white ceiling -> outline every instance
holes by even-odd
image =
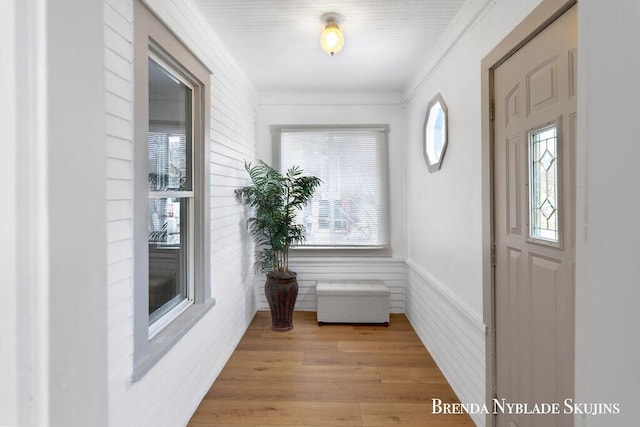
[[[465,0],[344,0],[338,1],[316,0],[194,0],[230,52],[246,72],[258,91],[402,91],[427,61],[438,39],[458,11]],[[345,48],[333,57],[323,52],[318,40],[324,27],[320,17],[326,12],[336,12],[344,18],[340,26],[345,38]]]

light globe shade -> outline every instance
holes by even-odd
[[[343,48],[344,44],[344,37],[339,28],[337,24],[333,23],[328,23],[325,28],[321,36],[320,40],[322,48],[325,52],[333,56],[334,54],[339,52]]]

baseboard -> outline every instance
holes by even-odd
[[[409,261],[407,265],[405,301],[405,313],[415,330],[443,373],[461,402],[481,404],[485,403],[485,326],[480,318],[454,294],[431,276]],[[485,426],[484,415],[473,415],[473,419],[477,426]]]

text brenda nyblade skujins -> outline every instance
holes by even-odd
[[[436,398],[432,398],[432,414],[467,414],[471,415],[478,414],[504,414],[527,415],[546,414],[553,415],[566,414],[573,415],[577,414],[594,415],[615,415],[620,413],[620,403],[606,403],[602,402],[596,403],[579,403],[570,398],[565,399],[561,402],[539,403],[535,403],[507,402],[506,399],[492,399],[492,405],[469,403],[448,403]]]

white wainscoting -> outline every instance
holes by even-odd
[[[317,281],[348,280],[354,281],[359,280],[382,280],[391,291],[390,302],[390,313],[404,313],[405,264],[403,260],[392,258],[337,258],[296,258],[290,260],[290,269],[296,272],[298,276],[299,292],[295,310],[300,311],[317,311],[317,303],[315,287]],[[264,294],[264,279],[259,277],[256,281],[256,291],[258,298],[260,310],[269,310]]]
[[[473,312],[456,296],[431,276],[409,261],[407,265],[405,304],[405,312],[413,327],[454,390],[461,402],[481,404],[485,403],[485,326],[480,318]],[[484,415],[472,415],[475,424],[481,426],[485,425]]]

